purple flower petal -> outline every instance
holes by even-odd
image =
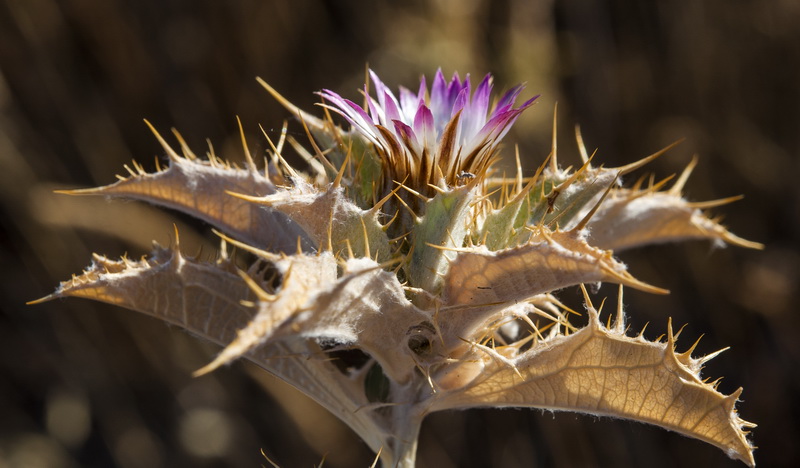
[[[476,140],[481,141],[489,139],[490,140],[495,140],[497,136],[504,130],[517,111],[513,110],[493,115],[491,119],[483,126],[476,136]]]
[[[408,125],[398,120],[394,120],[393,123],[395,132],[398,136],[414,154],[420,154],[422,150],[421,144],[412,128]]]
[[[490,94],[492,87],[491,75],[487,74],[476,90],[471,102],[461,117],[461,122],[462,134],[467,137],[475,135],[486,122]]]
[[[495,114],[498,109],[504,108],[512,106],[517,97],[523,89],[523,85],[517,85],[507,91],[497,103],[495,106]]]
[[[397,107],[396,102],[393,97],[386,93],[384,99],[384,103],[385,103],[383,111],[384,117],[382,124],[388,128],[391,128],[390,122],[397,120],[401,120],[402,122],[402,117]]]
[[[368,115],[357,105],[351,101],[341,98],[339,95],[328,90],[323,90],[320,95],[333,104],[324,106],[327,108],[343,116],[351,126],[376,146],[383,147],[385,144],[380,133],[373,123]]]
[[[464,108],[468,104],[469,94],[469,88],[463,88],[459,93],[454,101],[451,112],[450,119],[454,116]]]
[[[437,119],[449,118],[450,114],[447,96],[447,84],[440,68],[435,76],[431,91],[430,100],[430,109]]]
[[[416,136],[413,130],[410,126],[399,120],[395,120],[391,122],[393,122],[396,134],[402,138],[406,138],[410,139],[412,138],[416,139]]]
[[[490,110],[491,91],[493,87],[491,75],[486,75],[472,94],[469,74],[462,81],[456,72],[448,82],[439,68],[435,75],[429,93],[425,77],[421,77],[419,90],[417,94],[403,87],[399,87],[399,100],[371,69],[369,73],[375,88],[374,97],[367,97],[366,110],[333,92],[326,90],[320,93],[330,104],[325,106],[340,114],[358,131],[384,151],[393,152],[407,152],[418,157],[427,152],[432,155],[436,155],[446,147],[447,155],[442,154],[434,157],[442,157],[449,161],[447,171],[459,166],[462,155],[473,155],[492,151],[521,113],[535,101],[536,96],[517,108],[512,107],[524,86],[517,86],[507,91]],[[440,141],[448,128],[447,143]]]
[[[385,93],[390,92],[389,90],[379,78],[375,72],[370,69],[369,72],[370,77],[375,87],[375,94],[378,98],[378,102],[381,108],[385,107],[384,106],[384,97]]]
[[[420,85],[417,96],[419,101],[420,100],[424,100],[428,91],[427,86],[426,79],[424,75],[422,75],[420,81]]]
[[[414,118],[413,129],[418,139],[424,146],[429,147],[435,143],[434,117],[430,109],[421,103]]]
[[[400,97],[399,101],[400,105],[400,110],[402,114],[402,120],[406,123],[412,122],[416,111],[421,100],[409,90],[401,86],[399,91]]]
[[[507,113],[506,114],[507,119],[500,125],[498,127],[500,131],[496,133],[493,137],[494,140],[499,141],[505,136],[516,121],[519,116],[522,112],[533,104],[540,95],[537,95],[527,101],[521,106]]]
[[[477,116],[481,116],[485,122],[485,119],[489,108],[490,96],[493,85],[492,84],[492,78],[490,74],[487,74],[477,88],[475,92],[472,100],[470,112]]]
[[[347,100],[338,95],[338,94],[326,89],[319,93],[323,98],[332,103],[335,106],[330,108],[346,118],[354,127],[363,126],[365,122],[360,117],[358,113],[353,111]],[[370,120],[367,116],[368,122]]]
[[[531,106],[541,95],[535,95],[518,108],[520,111],[524,110]]]
[[[469,83],[468,81],[469,75],[467,75],[466,86],[462,83],[457,72],[454,72],[453,76],[448,86],[447,93],[447,107],[451,108],[455,100],[462,89],[467,88],[469,93]]]
[[[367,108],[369,110],[368,114],[370,115],[371,120],[374,125],[380,125],[383,120],[383,107],[371,97],[367,96],[366,98]]]
[[[336,95],[340,103],[338,106],[350,119],[354,123],[356,127],[361,128],[364,133],[369,135],[374,139],[379,135],[372,118],[357,104],[347,99],[343,99]],[[332,97],[328,96],[326,97],[329,99]]]

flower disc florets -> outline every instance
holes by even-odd
[[[491,165],[497,146],[520,114],[534,102],[538,95],[515,108],[514,104],[523,87],[519,85],[509,90],[491,107],[490,100],[493,83],[492,75],[487,74],[472,94],[469,75],[462,81],[456,72],[448,83],[439,69],[429,93],[424,76],[416,94],[401,86],[398,99],[371,70],[370,75],[375,88],[375,98],[371,97],[365,85],[366,109],[330,90],[324,90],[320,93],[331,105],[325,106],[340,114],[353,126],[354,130],[370,141],[383,161],[384,185],[397,181],[423,194],[430,193],[429,184],[444,188],[455,185],[464,174],[481,175]]]

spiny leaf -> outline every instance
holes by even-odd
[[[614,282],[656,293],[664,291],[636,280],[626,271],[626,267],[614,259],[610,252],[591,247],[578,233],[571,231],[551,231],[545,227],[537,229],[529,243],[508,249],[492,252],[482,246],[460,252],[452,262],[449,271],[444,280],[443,303],[447,305],[472,304],[511,303],[525,300],[539,294],[586,282]]]
[[[257,313],[249,323],[238,331],[236,339],[232,340],[218,356],[208,365],[196,372],[196,375],[201,375],[209,372],[242,356],[263,344],[282,326],[303,310],[310,295],[315,294],[321,284],[332,283],[336,277],[336,261],[329,251],[318,256],[301,254],[284,257],[275,261],[274,266],[281,276],[280,289],[271,294],[263,290],[255,280],[245,278],[258,297]]]
[[[746,240],[733,234],[718,223],[704,215],[695,205],[672,193],[662,192],[644,192],[618,189],[612,191],[589,222],[587,226],[589,233],[588,242],[603,249],[612,249],[617,252],[643,245],[662,243],[691,239],[709,239],[749,248],[763,248],[762,244]]]
[[[571,222],[576,218],[580,219],[581,214],[589,211],[596,200],[615,180],[618,175],[618,171],[600,168],[591,169],[588,162],[582,167],[573,173],[566,171],[560,171],[555,174],[548,170],[544,172],[542,182],[531,190],[532,207],[528,217],[528,224],[550,226],[557,223],[560,227],[571,228]]]
[[[589,325],[575,333],[546,341],[519,355],[500,360],[478,349],[462,359],[463,376],[473,379],[460,381],[462,387],[437,393],[431,401],[430,411],[480,406],[513,407],[527,406],[555,410],[566,410],[604,416],[619,417],[652,424],[709,442],[723,450],[730,456],[754,467],[753,448],[747,440],[743,427],[753,427],[738,417],[735,408],[741,389],[727,396],[716,391],[713,386],[703,382],[694,366],[687,366],[675,351],[671,326],[667,343],[649,342],[641,337],[631,338],[616,330],[607,329],[599,322],[597,312],[589,307],[590,321]]]
[[[412,234],[413,249],[411,262],[408,268],[409,278],[412,285],[437,294],[441,283],[441,277],[447,270],[448,264],[453,254],[444,249],[462,247],[464,239],[471,221],[469,215],[471,202],[475,199],[478,190],[477,179],[471,183],[436,195],[425,206],[424,216],[418,220]]]
[[[236,238],[258,247],[275,251],[291,252],[296,249],[298,236],[306,240],[306,235],[282,213],[255,205],[229,195],[225,192],[243,193],[254,196],[262,196],[274,193],[277,189],[270,180],[253,170],[237,169],[214,160],[204,161],[176,156],[171,157],[168,169],[151,174],[138,171],[129,177],[107,186],[97,188],[67,191],[66,193],[77,195],[98,195],[136,199],[178,210],[203,220]]]
[[[156,317],[169,323],[182,327],[215,343],[224,344],[234,338],[234,331],[249,322],[253,316],[253,311],[241,305],[241,301],[251,299],[252,295],[247,286],[235,272],[231,263],[226,260],[221,260],[215,264],[198,262],[185,258],[176,250],[164,248],[157,246],[148,258],[137,261],[125,259],[114,261],[100,255],[95,255],[92,263],[82,274],[62,283],[53,294],[45,298],[80,297],[121,306]]]
[[[325,154],[325,156],[334,167],[341,167],[349,155],[353,157],[357,169],[352,183],[354,200],[358,206],[367,210],[373,202],[376,189],[380,184],[382,165],[379,156],[372,150],[370,142],[358,131],[346,131],[335,125],[331,119],[326,106],[322,106],[326,112],[326,119],[320,119],[315,116],[304,111],[291,103],[261,78],[256,79],[275,99],[304,124]],[[335,172],[326,167],[330,178],[334,178]]]
[[[363,211],[345,196],[343,187],[332,184],[323,192],[301,180],[295,180],[295,186],[288,189],[282,189],[273,194],[263,197],[250,197],[242,195],[236,195],[252,203],[265,205],[285,215],[300,226],[308,235],[317,249],[324,250],[330,247],[334,252],[342,252],[351,249],[357,257],[375,257],[380,261],[388,260],[391,255],[388,237],[378,221],[378,211]]]
[[[483,243],[489,250],[497,250],[516,245],[520,237],[520,230],[526,225],[531,207],[531,192],[536,186],[544,166],[540,167],[525,187],[522,187],[522,175],[518,160],[518,173],[515,182],[518,191],[511,199],[504,203],[501,195],[501,206],[496,209],[487,210],[483,217],[482,225],[478,225],[472,235],[472,239],[475,244]],[[502,193],[509,186],[503,179],[501,189]]]
[[[124,260],[115,261],[96,255],[92,264],[83,274],[61,284],[55,293],[41,300],[47,300],[65,297],[82,297],[120,306],[155,317],[178,326],[206,341],[225,345],[237,339],[237,331],[249,325],[257,310],[246,305],[257,301],[257,295],[227,259],[211,264],[184,258],[176,249],[156,248],[148,258],[137,261]],[[293,339],[267,342],[246,354],[246,358],[301,390],[344,421],[375,451],[383,447],[388,456],[392,456],[387,443],[388,423],[376,412],[357,410],[370,404],[364,393],[364,374],[345,379],[330,361],[314,339]]]
[[[366,258],[358,258],[346,261],[343,274],[334,282],[325,286],[308,304],[308,313],[296,325],[295,336],[332,338],[341,343],[354,345],[374,358],[393,382],[403,385],[407,384],[415,368],[415,357],[408,345],[409,332],[415,325],[432,320],[430,315],[412,305],[405,296],[404,290],[394,274],[386,271],[374,261]]]

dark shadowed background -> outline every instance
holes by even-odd
[[[257,124],[276,134],[289,114],[254,81],[258,75],[299,106],[312,111],[316,91],[328,87],[356,100],[367,63],[391,86],[416,87],[420,74],[471,72],[474,82],[490,71],[500,89],[527,81],[524,98],[541,93],[540,102],[523,116],[506,140],[509,159],[517,142],[530,174],[549,152],[553,107],[557,101],[561,163],[577,163],[573,127],[579,123],[589,150],[600,149],[595,159],[611,167],[633,161],[683,137],[686,141],[646,169],[661,177],[680,171],[696,153],[701,161],[685,192],[694,201],[746,194],[745,200],[714,210],[737,235],[766,244],[766,250],[714,249],[706,241],[641,249],[621,256],[636,277],[673,291],[665,297],[627,291],[627,309],[634,331],[649,321],[648,338],[664,333],[668,316],[685,327],[680,348],[704,334],[697,353],[732,347],[706,367],[704,376],[725,377],[719,387],[725,394],[744,386],[741,416],[760,425],[752,433],[760,466],[796,466],[800,461],[800,329],[798,320],[800,91],[800,3],[794,0],[669,2],[473,0],[370,2],[353,1],[201,0],[1,0],[0,9],[0,467],[157,467],[270,466],[260,450],[283,467],[311,466],[325,458],[325,467],[369,466],[373,456],[347,428],[293,390],[244,362],[195,380],[189,376],[217,351],[154,319],[80,299],[25,306],[89,264],[92,252],[137,257],[149,252],[151,239],[167,245],[176,222],[184,250],[213,257],[217,242],[207,226],[174,213],[139,204],[55,195],[53,189],[107,185],[134,158],[151,170],[162,151],[141,120],[146,118],[165,134],[174,126],[200,155],[211,140],[219,156],[241,159],[235,116],[240,116],[254,151],[267,148]],[[479,410],[432,415],[422,428],[419,467],[743,466],[709,445],[642,424],[535,410]],[[561,296],[574,301],[577,292],[567,289]]]

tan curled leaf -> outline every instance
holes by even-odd
[[[233,168],[213,158],[207,161],[178,156],[172,152],[168,169],[150,174],[138,169],[129,177],[113,184],[97,188],[69,191],[65,193],[80,195],[99,195],[139,200],[178,210],[205,221],[234,237],[255,246],[273,251],[294,252],[297,248],[298,236],[306,240],[306,236],[296,223],[292,222],[282,213],[259,206],[229,195],[230,192],[259,196],[275,193],[276,188],[270,180],[254,170]]]
[[[754,466],[752,447],[743,428],[754,426],[738,417],[735,408],[741,389],[726,397],[700,378],[699,371],[703,363],[714,356],[696,359],[689,356],[691,350],[680,354],[674,351],[674,338],[670,327],[667,342],[650,342],[641,337],[629,337],[624,334],[624,324],[618,323],[614,329],[607,329],[599,322],[597,312],[590,307],[590,324],[573,334],[550,339],[517,356],[503,358],[500,351],[493,356],[477,349],[461,362],[464,369],[460,390],[453,385],[451,392],[440,392],[432,401],[431,410],[478,407],[534,407],[624,418],[656,425],[715,445],[732,457]],[[453,380],[454,370],[447,369],[444,377]]]
[[[613,282],[652,292],[664,291],[636,280],[628,273],[625,266],[614,259],[609,251],[604,251],[590,246],[577,232],[551,231],[542,227],[538,234],[524,245],[494,252],[482,247],[460,252],[452,262],[444,281],[443,297],[445,305],[506,303],[525,300],[539,294],[582,283],[599,282]]]
[[[406,384],[413,375],[416,363],[407,346],[408,330],[421,323],[430,321],[430,315],[415,307],[406,297],[402,286],[395,275],[382,269],[380,265],[369,259],[361,258],[348,260],[345,265],[345,272],[339,279],[317,295],[308,307],[309,314],[297,324],[297,334],[301,336],[332,337],[342,342],[354,344],[374,358],[381,366],[386,375],[399,384]]]
[[[137,261],[125,259],[114,261],[95,253],[92,263],[82,274],[60,284],[55,293],[45,298],[77,297],[91,299],[131,309],[160,319],[183,328],[211,342],[224,344],[234,338],[236,329],[247,324],[255,313],[252,309],[242,306],[241,300],[253,299],[248,287],[234,271],[232,265],[224,259],[216,264],[200,262],[185,258],[176,250],[157,247],[148,258]]]
[[[586,226],[589,231],[588,241],[593,245],[618,252],[627,249],[650,244],[655,244],[693,239],[708,239],[750,248],[764,248],[761,244],[746,240],[733,234],[717,222],[705,216],[699,207],[708,204],[688,202],[679,195],[668,192],[645,193],[628,190],[613,190]],[[717,201],[710,204],[722,204]]]
[[[625,265],[615,260],[609,251],[603,251],[590,246],[582,238],[579,232],[550,231],[545,226],[535,231],[527,244],[500,251],[492,252],[483,247],[459,252],[444,279],[443,306],[436,316],[443,333],[445,344],[450,353],[461,354],[464,349],[464,339],[474,340],[485,334],[489,327],[503,317],[506,310],[510,305],[527,301],[538,295],[582,283],[611,282],[655,293],[664,293],[664,290],[644,283],[631,276],[627,271]]]
[[[620,171],[613,169],[591,168],[586,164],[575,172],[545,170],[542,181],[531,192],[532,207],[528,216],[528,223],[534,225],[542,224],[551,227],[556,224],[564,228],[572,228],[580,219],[580,215],[587,213],[604,191],[615,182]]]
[[[362,210],[345,196],[343,187],[333,184],[323,191],[299,179],[295,179],[295,186],[289,189],[280,189],[276,193],[263,197],[241,197],[257,206],[261,204],[285,215],[305,231],[317,249],[323,250],[329,247],[335,252],[352,252],[357,256],[376,257],[381,261],[388,259],[390,255],[389,239],[378,221],[378,210]]]
[[[252,279],[248,279],[258,298],[254,305],[257,311],[253,319],[237,333],[237,337],[213,361],[197,373],[202,374],[250,353],[269,342],[302,340],[307,339],[347,348],[358,348],[376,360],[386,374],[396,382],[406,383],[417,364],[406,348],[407,332],[411,327],[430,320],[430,315],[415,307],[405,296],[405,292],[395,275],[384,270],[380,264],[368,258],[354,258],[344,262],[342,275],[337,278],[337,260],[327,251],[314,256],[302,254],[281,257],[272,260],[276,268],[282,275],[280,287],[275,291],[266,291]]]
[[[300,254],[275,258],[273,265],[280,277],[280,288],[276,291],[266,291],[256,280],[250,279],[251,287],[256,293],[258,300],[256,307],[257,313],[247,324],[239,329],[235,339],[229,342],[213,361],[195,373],[202,375],[243,356],[262,345],[274,335],[276,331],[304,309],[309,298],[325,285],[333,282],[336,277],[336,259],[327,251],[319,256]]]
[[[96,254],[92,264],[82,274],[62,283],[55,292],[42,300],[70,297],[86,298],[119,306],[152,316],[178,326],[200,338],[223,346],[235,340],[240,329],[245,328],[255,315],[255,309],[242,304],[258,300],[252,289],[227,260],[210,263],[201,262],[183,257],[177,250],[157,247],[147,259],[136,261],[124,260],[113,261]],[[345,422],[375,451],[386,445],[387,423],[378,413],[358,410],[370,403],[364,395],[364,375],[345,376],[339,372],[315,341],[298,339],[265,343],[243,356],[305,393]]]

